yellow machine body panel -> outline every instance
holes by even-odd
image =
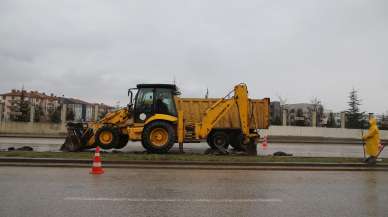
[[[219,99],[214,98],[210,99],[192,98],[177,98],[176,102],[178,109],[184,113],[184,121],[186,126],[192,124],[199,123],[203,120],[205,112],[215,104]],[[269,104],[270,102],[268,98],[263,99],[250,99],[248,105],[249,109],[248,120],[250,129],[269,129],[269,121],[270,115]],[[237,129],[241,127],[238,109],[237,104],[233,104],[227,113],[222,117],[218,121],[214,126],[214,128],[221,129]]]
[[[125,129],[127,125],[129,120],[128,115],[128,110],[127,108],[123,108],[107,114],[102,119],[97,122],[87,124],[89,125],[88,127],[93,130],[93,134],[96,134],[99,129],[105,124],[109,124],[117,126],[122,129],[124,129],[120,131],[124,134],[127,134],[127,131]],[[95,142],[95,137],[93,136],[87,141],[87,145],[92,146]]]
[[[129,138],[129,140],[134,141],[141,141],[142,137],[142,134],[144,127],[134,127],[129,126],[127,129]]]
[[[214,127],[218,121],[222,118],[224,114],[226,114],[235,103],[235,101],[233,100],[222,99],[209,108],[205,113],[207,115],[204,115],[201,122],[195,124],[195,130],[196,138],[198,139],[202,139],[206,138],[209,133],[214,129]]]
[[[252,138],[257,138],[257,133],[250,134],[252,132],[261,129],[267,129],[269,126],[269,105],[270,101],[268,98],[261,100],[250,100],[248,97],[248,92],[246,84],[238,84],[228,96],[221,99],[198,99],[176,98],[176,103],[179,111],[181,111],[185,114],[184,119],[184,128],[194,128],[195,139],[206,139],[213,130],[241,130],[241,132],[244,136],[244,142],[248,142]],[[234,95],[230,96],[233,91]]]
[[[156,114],[154,115],[148,119],[147,118],[146,122],[143,124],[146,125],[152,122],[157,120],[172,122],[174,123],[175,122],[179,119],[178,118],[174,116],[163,114]]]

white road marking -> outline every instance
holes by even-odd
[[[63,199],[69,201],[102,201],[123,202],[179,202],[200,203],[260,203],[258,202],[267,203],[277,203],[284,202],[280,199],[265,199],[261,198],[249,199],[167,199],[169,198],[161,199],[157,199],[135,198],[114,198],[96,197],[98,198],[90,197],[67,197]]]

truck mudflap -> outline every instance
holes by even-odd
[[[87,141],[88,141],[93,134],[93,130],[89,128],[83,123],[75,123],[69,122],[67,125],[67,136],[64,143],[61,147],[60,150],[66,152],[76,152],[81,151],[86,148]]]

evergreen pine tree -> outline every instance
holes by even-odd
[[[61,121],[61,109],[62,108],[58,107],[50,114],[50,119],[52,123],[60,123]]]
[[[42,118],[43,115],[44,117],[43,108],[39,105],[40,106],[35,106],[34,122],[40,122]]]
[[[30,105],[28,101],[26,100],[25,99],[25,95],[26,91],[22,90],[21,92],[21,96],[20,100],[17,104],[17,112],[18,114],[16,118],[17,121],[25,122],[29,122],[30,120]]]
[[[68,109],[67,111],[66,118],[67,121],[74,121],[75,117],[75,114],[73,110],[72,109]]]
[[[334,128],[338,127],[335,119],[334,113],[330,112],[328,118],[327,124],[327,128]]]
[[[357,129],[364,128],[364,112],[360,112],[360,108],[359,108],[361,104],[361,100],[359,99],[357,90],[354,89],[350,92],[349,97],[349,103],[348,101],[349,108],[346,113],[347,113],[347,118],[346,127],[352,129]]]

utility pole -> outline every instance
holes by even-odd
[[[313,111],[312,114],[312,127],[317,127],[317,111]]]
[[[288,118],[288,109],[284,108],[283,107],[283,111],[282,114],[283,112],[282,117],[282,126],[287,126]]]
[[[341,128],[343,128],[343,130],[346,126],[346,113],[345,112],[341,112]]]

